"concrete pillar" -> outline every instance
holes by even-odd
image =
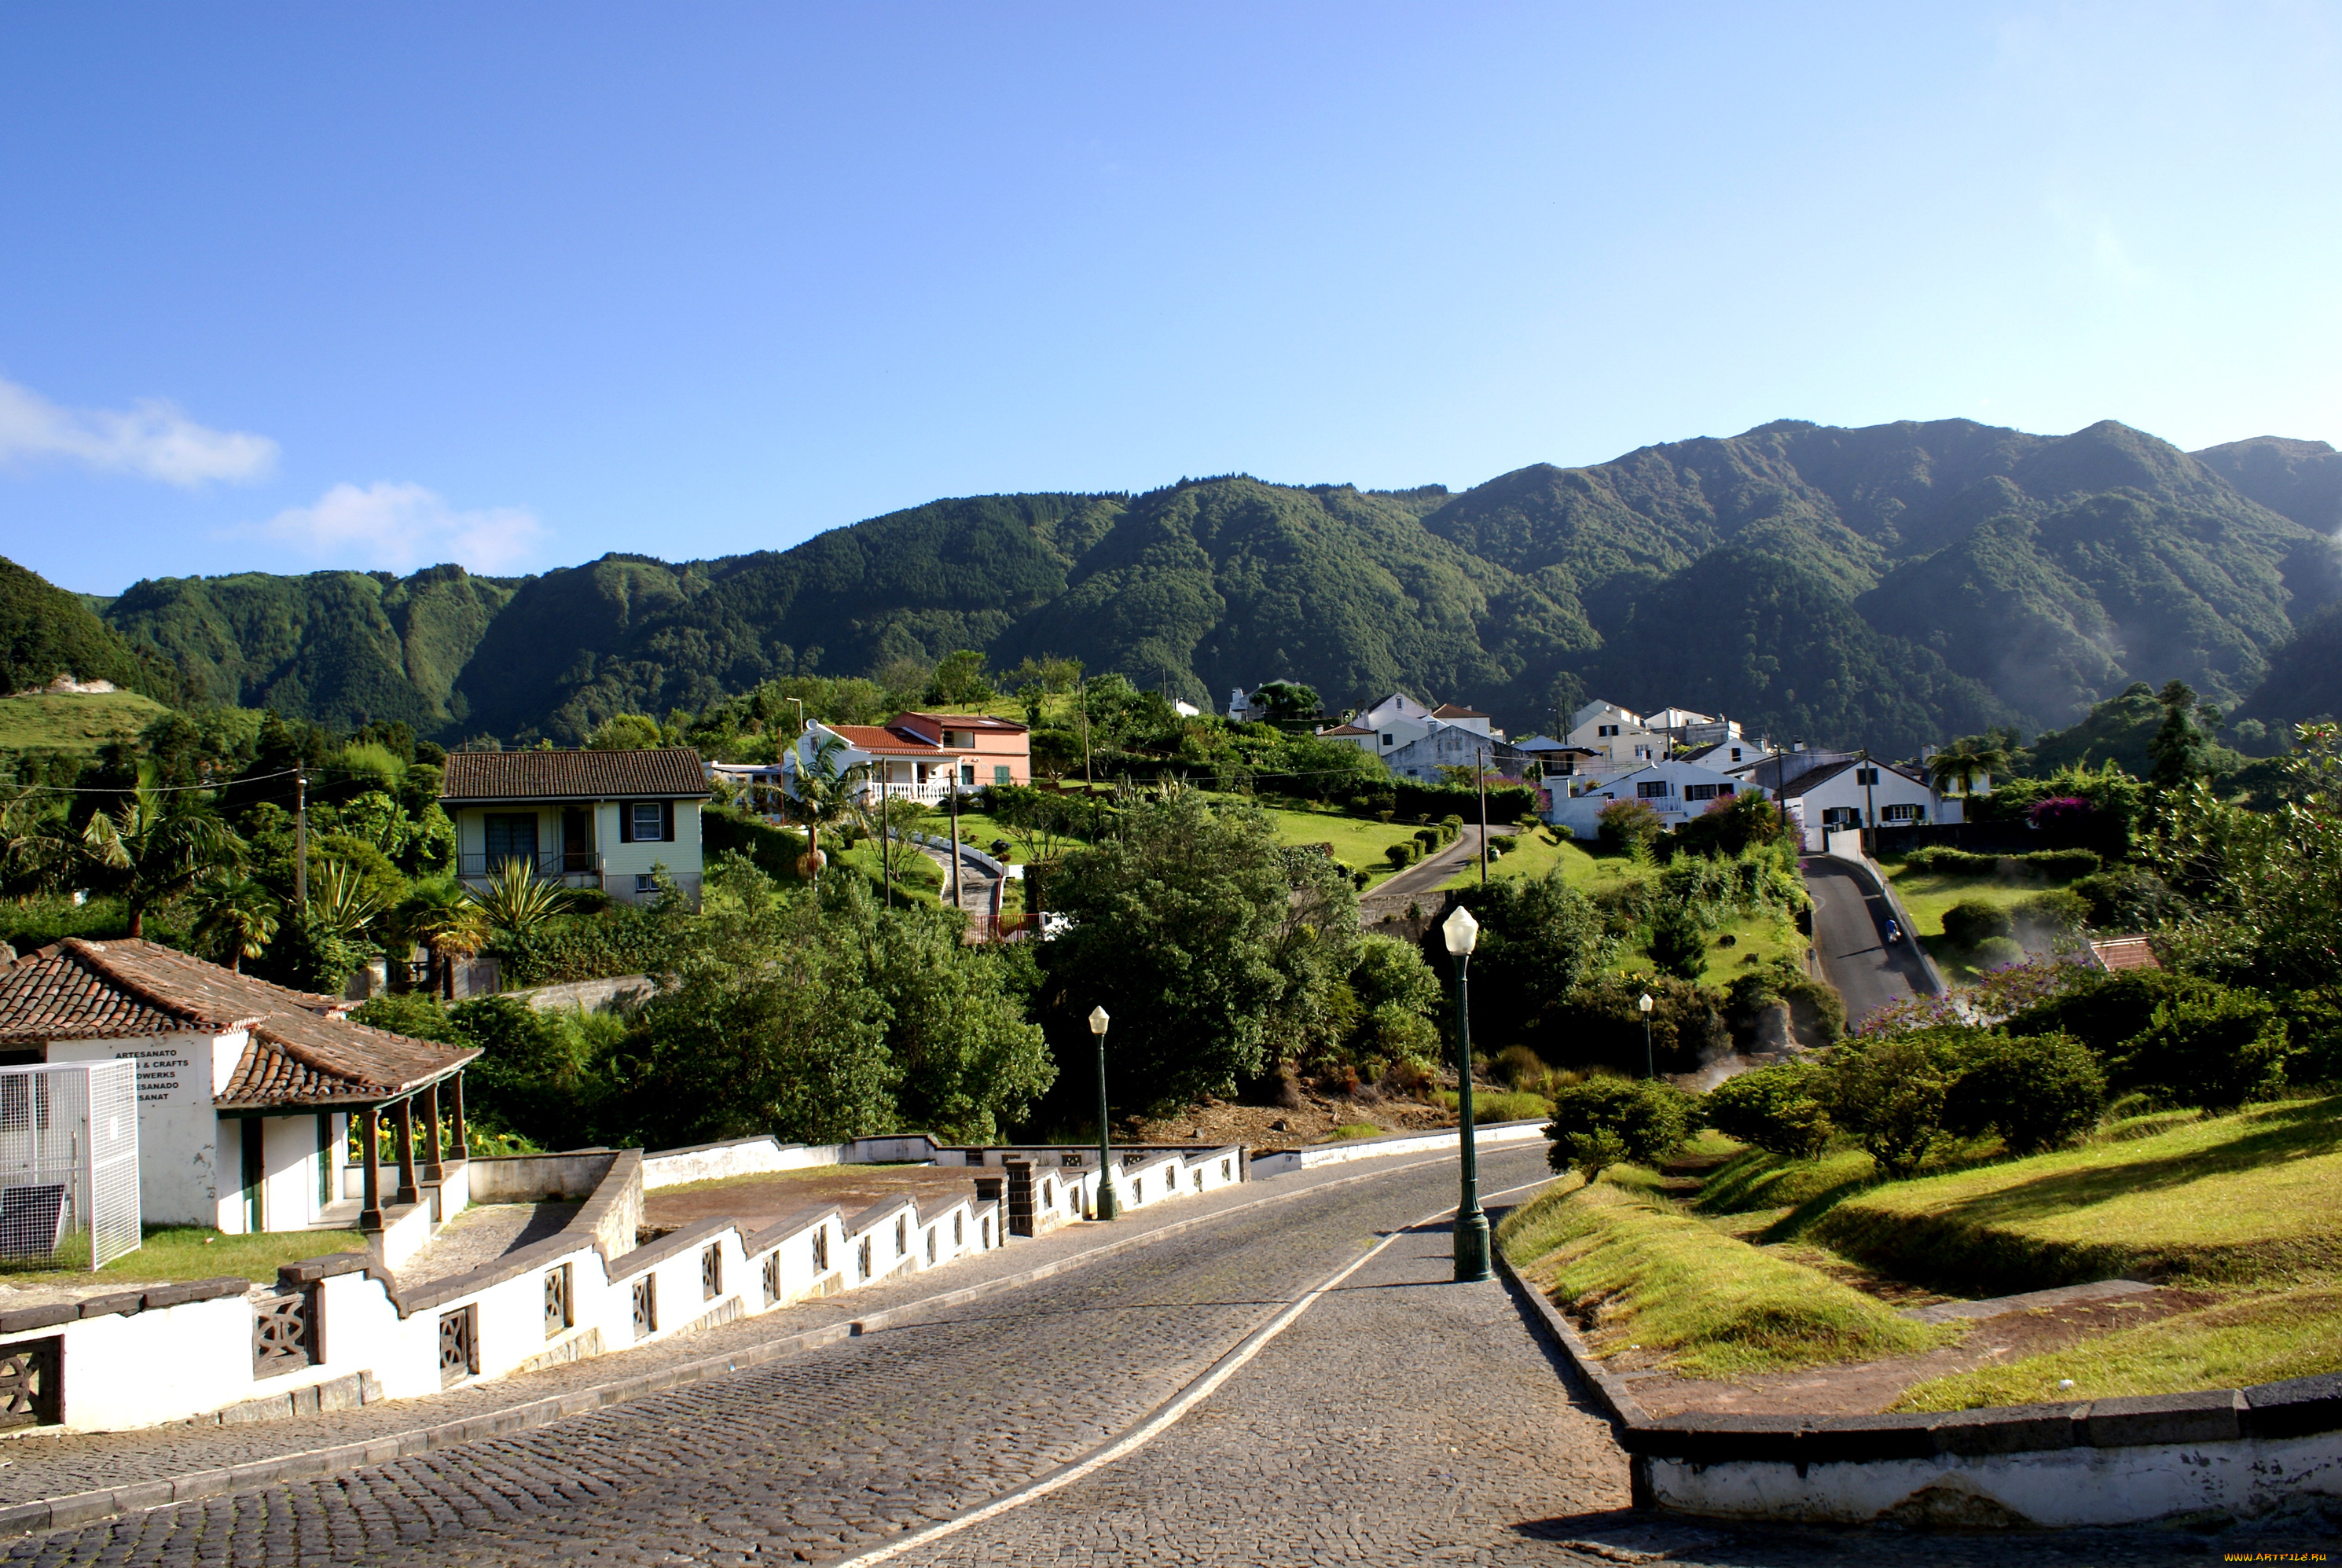
[[[379,1157],[380,1112],[377,1106],[368,1106],[362,1114],[363,1203],[359,1224],[361,1230],[378,1231],[383,1226],[379,1185]]]
[[[435,1083],[424,1092],[424,1113],[425,1144],[423,1176],[425,1181],[435,1183],[444,1180],[442,1131],[439,1087]]]
[[[412,1096],[398,1102],[395,1110],[399,1173],[399,1179],[393,1201],[399,1205],[412,1205],[419,1201],[414,1157],[414,1134]]]

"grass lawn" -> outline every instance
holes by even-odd
[[[1963,902],[1977,902],[2005,907],[2063,884],[2039,879],[2007,881],[1991,874],[1975,875],[1941,874],[1900,865],[1887,867],[1889,880],[1915,924],[1915,934],[1947,974],[1947,981],[1973,980],[1975,973],[1965,961],[1967,954],[1952,947],[1943,934],[1943,915],[1953,906]]]
[[[170,711],[162,704],[136,693],[120,692],[109,694],[47,694],[22,697],[0,696],[0,751],[51,750],[91,754],[108,743],[134,738],[145,725]]]
[[[2342,1291],[2330,1287],[2247,1297],[2181,1313],[2141,1327],[2108,1333],[2063,1350],[1915,1385],[1891,1407],[1897,1411],[1947,1411],[2022,1403],[2082,1400],[2237,1387],[2342,1370]]]
[[[1568,1307],[1598,1303],[1592,1348],[1606,1358],[1631,1349],[1659,1353],[1670,1369],[1692,1377],[1726,1377],[1920,1352],[1951,1341],[1959,1331],[1920,1324],[1898,1316],[1887,1305],[1817,1271],[1733,1239],[1660,1199],[1639,1196],[1606,1179],[1590,1187],[1557,1185],[1505,1218],[1497,1241],[1524,1276]]]
[[[35,1283],[84,1285],[116,1281],[175,1282],[241,1275],[256,1283],[274,1283],[280,1264],[345,1252],[364,1251],[365,1242],[359,1232],[312,1231],[233,1235],[201,1227],[146,1226],[142,1247],[94,1273],[85,1267],[0,1265],[0,1283],[19,1287]],[[67,1237],[56,1263],[69,1264],[72,1254],[87,1259],[86,1233]]]
[[[2342,1277],[2342,1096],[2268,1104],[2127,1137],[2121,1125],[2077,1148],[1876,1187],[1847,1196],[1814,1220],[1806,1236],[1872,1268],[1966,1296],[1991,1295],[2124,1275],[2218,1284],[2329,1283]]]
[[[1280,842],[1290,844],[1334,844],[1334,858],[1354,870],[1364,869],[1371,874],[1370,886],[1396,874],[1385,853],[1390,844],[1410,841],[1418,825],[1412,823],[1390,823],[1329,813],[1264,807],[1274,823]]]
[[[1857,1147],[1835,1147],[1812,1160],[1799,1160],[1746,1146],[1706,1175],[1693,1207],[1706,1215],[1791,1210],[1847,1185],[1870,1180],[1876,1169],[1870,1154]]]

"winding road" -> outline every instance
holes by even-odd
[[[1889,1003],[1926,994],[1927,989],[1910,934],[1899,944],[1888,944],[1884,931],[1889,914],[1884,899],[1865,890],[1863,884],[1839,863],[1827,857],[1810,856],[1800,862],[1804,878],[1814,903],[1814,945],[1820,957],[1826,976],[1844,1000],[1849,1028]]]

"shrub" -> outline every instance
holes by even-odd
[[[1954,1134],[1971,1138],[1996,1130],[2012,1154],[2028,1154],[2051,1147],[2089,1132],[2105,1111],[2107,1077],[2097,1056],[2079,1042],[2064,1034],[2017,1037],[1990,1034],[1957,1047],[1954,1058],[1957,1072],[1945,1102],[1944,1125]]]
[[[1402,869],[1413,862],[1416,852],[1409,843],[1402,842],[1389,844],[1384,852],[1386,859],[1392,864],[1394,870]]]
[[[2067,936],[2079,933],[2089,921],[2089,901],[2071,889],[2057,889],[2029,895],[2012,905],[2009,912],[2017,929],[2036,931],[2047,937]]]
[[[1690,1094],[1660,1080],[1628,1080],[1604,1074],[1562,1088],[1553,1098],[1553,1122],[1543,1130],[1554,1146],[1548,1153],[1548,1164],[1557,1172],[1584,1169],[1583,1162],[1597,1154],[1607,1155],[1595,1168],[1589,1181],[1609,1164],[1624,1160],[1650,1165],[1680,1144],[1696,1124],[1696,1106]],[[1616,1152],[1603,1138],[1615,1139]]]
[[[1646,846],[1657,838],[1664,828],[1656,812],[1647,803],[1638,799],[1622,799],[1606,804],[1596,816],[1604,837],[1623,847]]]
[[[2205,985],[2201,990],[2182,994],[2158,1006],[2147,1027],[2123,1045],[2116,1064],[2116,1079],[2123,1088],[2138,1090],[2166,1103],[2227,1109],[2281,1085],[2287,1058],[2293,1054],[2286,1021],[2270,1000],[2247,992]]]
[[[2148,872],[2125,867],[2082,877],[2072,884],[2071,891],[2087,903],[2088,924],[2104,930],[2141,932],[2178,914],[2181,903],[2160,878]]]
[[[1832,1115],[1853,1131],[1882,1171],[1896,1178],[1911,1174],[1945,1143],[1944,1111],[1951,1082],[1936,1035],[1946,1032],[1930,1030],[1839,1047],[1832,1064]]]
[[[1654,920],[1648,951],[1655,965],[1663,973],[1695,983],[1705,970],[1707,938],[1698,920],[1689,909],[1677,905],[1663,910]]]
[[[2007,910],[1998,905],[1976,900],[1963,900],[1945,912],[1942,922],[1945,937],[1959,949],[1972,949],[1988,939],[2010,937],[2015,928],[2014,919]]]
[[[1904,857],[1904,864],[1932,874],[2014,877],[2024,873],[2056,881],[2067,881],[2099,871],[2102,862],[2097,852],[2081,848],[2043,850],[2011,855],[1987,854],[1937,844],[1912,851]]]
[[[2097,853],[2086,848],[2067,848],[2030,852],[2021,857],[2026,865],[2035,873],[2053,880],[2069,881],[2098,872],[2103,863]]]
[[[1704,1115],[1708,1124],[1727,1136],[1784,1157],[1811,1159],[1826,1146],[1835,1129],[1827,1111],[1831,1074],[1817,1064],[1799,1061],[1761,1068],[1726,1080],[1703,1097]]]
[[[2023,963],[2027,955],[2023,945],[2011,937],[1996,936],[1987,938],[1975,945],[1968,953],[1969,963],[1977,969],[1992,969]]]
[[[1494,1066],[1512,1089],[1520,1090],[1543,1083],[1551,1069],[1534,1051],[1524,1045],[1516,1044],[1500,1051],[1494,1059]]]

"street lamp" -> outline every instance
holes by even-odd
[[[1490,1278],[1490,1230],[1478,1198],[1473,1098],[1473,1064],[1468,1020],[1468,960],[1476,942],[1478,924],[1467,909],[1459,905],[1442,925],[1444,942],[1456,965],[1460,1134],[1460,1195],[1454,1232],[1455,1281],[1474,1283]]]
[[[1100,1176],[1095,1213],[1098,1221],[1110,1221],[1118,1217],[1118,1203],[1113,1188],[1104,1042],[1110,1022],[1110,1016],[1101,1005],[1094,1007],[1087,1020],[1096,1045]]]
[[[1646,1079],[1655,1077],[1655,1067],[1652,1051],[1650,1017],[1655,1005],[1653,997],[1646,992],[1640,995],[1636,1005],[1642,1015],[1646,1044]]]

